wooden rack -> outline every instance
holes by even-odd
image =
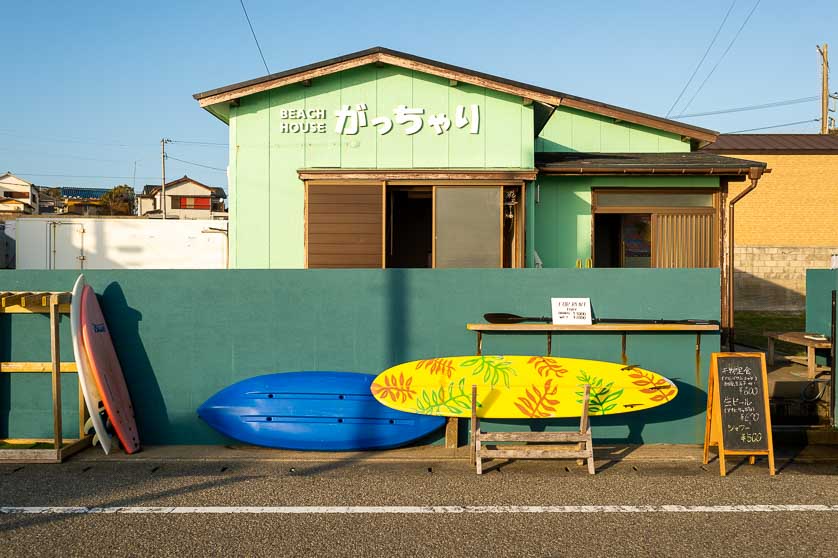
[[[79,383],[79,437],[70,439],[63,438],[61,391],[60,373],[78,373],[75,362],[60,362],[60,348],[59,327],[61,314],[69,314],[72,295],[68,292],[14,291],[0,292],[0,314],[50,314],[50,362],[0,362],[0,373],[50,373],[52,377],[53,438],[12,438],[0,439],[0,442],[8,444],[24,444],[53,443],[53,449],[0,449],[0,462],[47,463],[61,463],[65,458],[91,445],[92,435],[85,435],[84,428],[87,414],[80,382]]]
[[[580,427],[578,431],[555,432],[535,432],[527,431],[505,432],[481,432],[480,420],[477,416],[477,386],[473,384],[471,395],[471,433],[470,454],[472,463],[475,467],[478,475],[483,474],[483,459],[499,458],[504,459],[576,459],[579,465],[586,461],[589,474],[595,474],[591,428],[588,420],[591,385],[585,384],[581,410]],[[538,443],[550,443],[550,447],[537,449],[529,447],[503,447],[497,442]],[[576,444],[575,450],[558,444]],[[495,448],[487,449],[482,446],[487,443],[494,444]]]

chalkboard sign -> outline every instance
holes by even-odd
[[[767,411],[765,394],[766,390],[760,358],[744,356],[718,357],[717,361],[724,447],[727,450],[739,450],[743,451],[758,450],[768,451]]]
[[[774,466],[770,416],[767,388],[767,378],[764,353],[713,353],[711,361],[708,390],[707,425],[705,436],[704,462],[708,463],[708,447],[718,446],[721,474],[725,475],[724,454],[749,455],[753,464],[755,455],[769,455],[770,474],[774,475]]]

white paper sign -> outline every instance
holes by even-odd
[[[590,298],[551,298],[552,310],[552,324],[592,325],[592,316]]]

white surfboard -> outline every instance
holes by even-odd
[[[79,380],[88,412],[90,416],[88,423],[92,423],[95,434],[95,442],[97,439],[106,454],[110,452],[112,444],[111,436],[107,431],[100,414],[102,408],[101,404],[102,400],[82,345],[81,318],[81,293],[86,283],[84,275],[79,275],[72,292],[71,313],[71,332],[73,349]]]

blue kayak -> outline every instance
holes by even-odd
[[[312,371],[270,374],[251,378],[233,384],[216,393],[197,409],[199,416],[216,430],[232,438],[255,445],[300,450],[342,451],[383,449],[401,446],[427,435],[444,425],[445,418],[401,412],[382,405],[374,399],[369,388],[375,375],[352,373]]]

